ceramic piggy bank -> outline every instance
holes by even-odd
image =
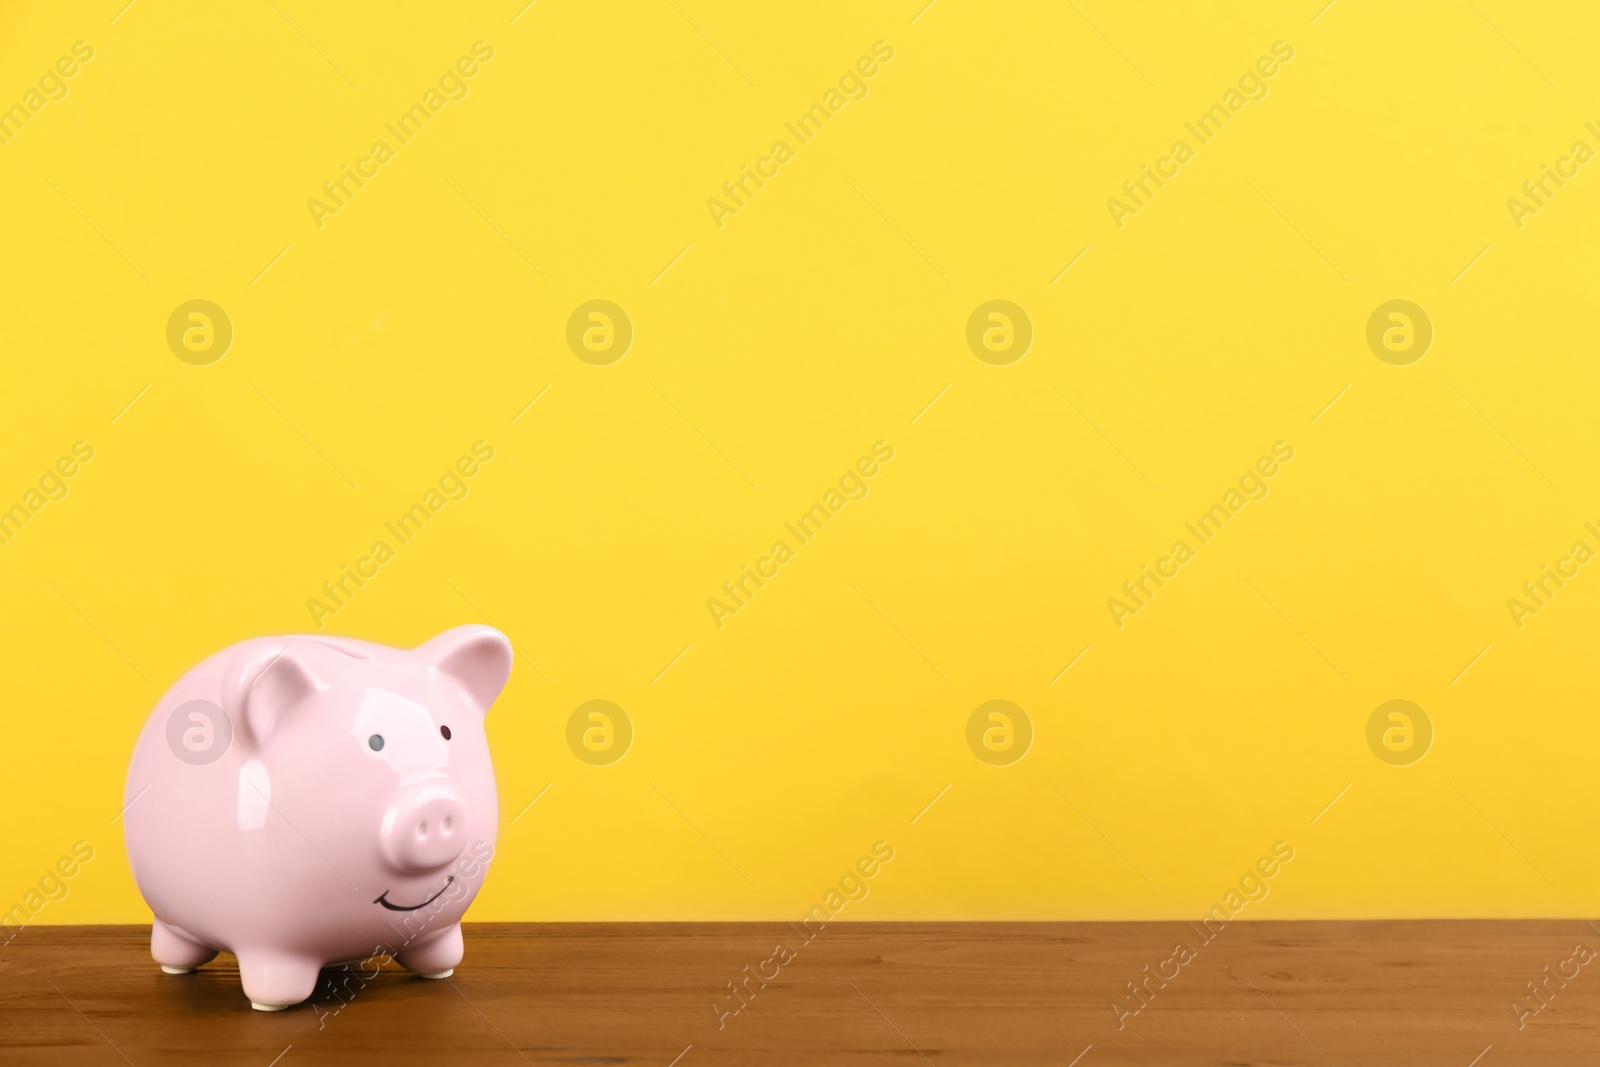
[[[256,1009],[277,1011],[312,995],[322,966],[390,953],[407,969],[430,978],[448,977],[464,955],[460,919],[482,883],[497,835],[497,797],[484,726],[485,714],[508,680],[513,649],[501,632],[485,626],[461,626],[408,651],[343,638],[302,636],[249,640],[215,654],[187,673],[157,705],[138,738],[128,777],[123,818],[132,873],[154,916],[151,953],[167,973],[187,973],[225,950],[236,955],[244,992]]]

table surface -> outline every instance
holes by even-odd
[[[179,1061],[285,1067],[313,1064],[526,1063],[708,1064],[1053,1064],[1083,1067],[1136,1064],[1390,1064],[1495,1067],[1513,1063],[1593,1064],[1600,1051],[1600,929],[1579,920],[1527,921],[1236,922],[1206,938],[1185,923],[834,923],[810,936],[786,923],[466,924],[466,960],[450,980],[424,981],[387,962],[326,971],[311,1002],[273,1015],[250,1010],[227,954],[191,975],[165,976],[148,957],[148,927],[28,927],[0,948],[0,1063],[155,1064]]]

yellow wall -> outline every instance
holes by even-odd
[[[1600,150],[1599,16],[1584,5],[1233,3],[1143,11],[1121,4],[844,3],[779,10],[707,0],[459,5],[185,4],[107,1],[3,15],[0,102],[19,100],[80,39],[94,54],[0,151],[5,240],[0,272],[0,506],[18,502],[81,440],[94,454],[0,551],[4,704],[0,909],[19,901],[80,840],[96,852],[37,922],[141,921],[116,818],[134,733],[166,686],[207,653],[251,635],[311,630],[310,600],[480,440],[494,457],[323,629],[403,646],[482,617],[508,632],[521,655],[491,724],[503,809],[499,858],[475,919],[798,917],[880,840],[895,851],[845,917],[1196,917],[1282,841],[1295,851],[1248,916],[1584,915],[1600,907],[1593,772],[1600,565],[1587,564],[1537,612],[1515,619],[1507,600],[1600,528],[1593,353],[1600,163],[1586,163],[1535,213],[1507,203],[1581,141]],[[592,298],[625,308],[634,336],[621,361],[592,366],[567,347],[568,316]],[[968,316],[994,298],[1022,307],[1035,336],[1021,361],[995,366],[968,349]],[[168,348],[168,317],[195,298],[222,307],[235,334],[221,361],[191,366]],[[625,759],[593,766],[568,747],[569,716],[591,699],[621,706],[635,733]],[[1422,360],[1393,366],[1368,349],[1368,318],[1391,299],[1422,307],[1435,335]],[[1369,718],[1391,699],[1420,706],[1434,735],[1425,759],[1393,766],[1368,745]],[[996,699],[1024,708],[1034,738],[1020,762],[986,763],[967,742],[974,709]],[[480,40],[494,53],[408,144],[385,129]],[[893,453],[809,545],[784,530],[880,442]],[[809,144],[785,129],[881,41],[893,54]],[[1276,447],[1293,452],[1208,545],[1184,529]],[[1186,129],[1279,43],[1293,53],[1207,144]],[[784,539],[795,553],[746,606],[715,621],[707,601]],[[1136,615],[1107,604],[1182,539],[1194,554]],[[381,139],[394,155],[334,214],[306,204]],[[793,154],[736,213],[706,204],[781,139]],[[1181,140],[1194,154],[1133,214],[1107,202]]]

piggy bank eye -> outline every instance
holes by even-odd
[[[383,749],[385,742],[383,737],[378,734],[373,734],[368,739],[368,745],[374,751],[379,751]]]
[[[450,729],[447,725],[440,725],[440,732],[443,738],[448,741],[452,737]]]

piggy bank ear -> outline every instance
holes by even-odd
[[[513,651],[508,639],[499,630],[483,625],[465,625],[445,631],[419,647],[414,653],[430,668],[457,681],[481,713],[486,713],[506,684],[512,667]]]
[[[324,687],[288,643],[263,643],[242,651],[228,667],[222,682],[222,703],[230,718],[255,745],[261,745],[277,726]]]

